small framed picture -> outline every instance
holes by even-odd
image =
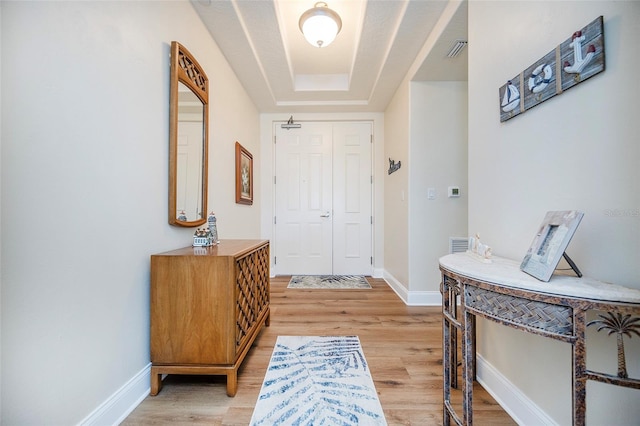
[[[235,152],[236,162],[236,203],[252,205],[253,203],[253,157],[251,153],[243,147],[240,143],[236,142],[236,148]]]
[[[551,211],[547,213],[532,243],[521,264],[520,269],[532,276],[542,281],[548,282],[557,266],[577,228],[584,214],[581,212],[573,211]]]

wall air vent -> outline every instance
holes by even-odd
[[[458,56],[467,45],[469,41],[461,40],[456,40],[454,44],[451,49],[447,55],[448,58],[454,58]]]
[[[453,254],[454,253],[465,252],[468,248],[468,238],[458,237],[450,237],[449,240],[449,253]]]

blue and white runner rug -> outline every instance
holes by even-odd
[[[311,426],[332,425],[387,425],[359,340],[358,336],[279,336],[276,343],[250,423],[251,426],[268,425],[307,425]]]

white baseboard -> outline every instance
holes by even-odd
[[[557,423],[507,379],[494,367],[478,354],[477,357],[477,380],[484,388],[519,425],[559,425]]]
[[[151,362],[126,383],[84,419],[78,424],[82,426],[103,425],[118,425],[149,395],[150,389],[150,374]]]
[[[401,284],[398,280],[386,271],[383,271],[383,278],[407,306],[441,306],[442,302],[440,291],[408,291],[405,286]]]

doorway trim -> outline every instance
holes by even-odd
[[[368,113],[295,113],[293,118],[296,123],[315,122],[367,121],[373,123],[373,133],[374,137],[372,154],[373,192],[372,206],[374,219],[372,244],[374,261],[373,268],[373,278],[384,278],[384,180],[388,166],[384,153],[384,113],[376,112]],[[274,126],[286,123],[292,114],[288,113],[265,113],[260,115],[260,153],[254,157],[258,159],[253,165],[260,167],[256,172],[258,179],[256,189],[260,194],[259,204],[261,209],[260,220],[261,238],[273,241],[274,229],[273,219],[275,210],[275,195],[273,185],[273,179],[275,168],[275,155],[273,143],[274,131]],[[271,276],[278,275],[277,265],[273,263],[275,250],[271,250]]]

